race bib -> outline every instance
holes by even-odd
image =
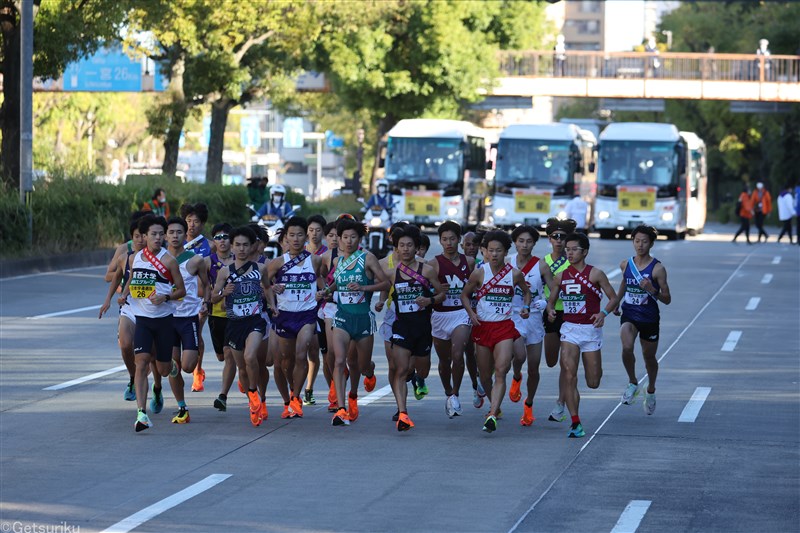
[[[338,303],[345,304],[357,304],[363,302],[365,298],[365,293],[362,291],[351,291],[346,290],[342,291],[337,291],[337,295],[339,299]]]
[[[570,297],[562,295],[562,300],[565,314],[586,314],[586,302],[582,296],[570,298]]]
[[[511,298],[499,295],[488,295],[483,299],[488,305],[490,310],[496,314],[505,315],[510,315],[512,308],[512,303]]]
[[[131,280],[130,293],[133,298],[138,299],[148,299],[155,291],[155,280],[141,279],[139,280]]]
[[[301,302],[307,302],[314,298],[314,293],[312,289],[311,283],[305,282],[297,282],[295,283],[286,283],[283,295],[290,301]]]
[[[416,298],[421,295],[421,291],[407,283],[399,283],[395,285],[398,313],[414,313],[420,311],[420,307],[416,304]]]
[[[461,297],[462,287],[452,287],[454,288],[449,288],[446,294],[445,299],[442,305],[446,307],[462,307]]]
[[[258,314],[259,298],[246,297],[244,298],[239,298],[233,300],[232,307],[233,315],[244,317]]]
[[[646,292],[631,292],[629,287],[625,294],[624,300],[626,304],[631,305],[639,306],[640,305],[645,305],[649,297]]]

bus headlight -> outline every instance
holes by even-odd
[[[605,220],[609,218],[610,217],[610,213],[607,211],[600,211],[598,214],[598,219],[601,220]]]
[[[505,209],[501,208],[496,210],[495,210],[494,214],[498,217],[505,217],[507,213],[507,212]]]
[[[566,211],[560,211],[557,216],[557,218],[561,220],[565,220],[568,218],[567,215]]]
[[[661,215],[661,219],[666,222],[672,222],[674,218],[674,214],[671,212],[666,212]]]
[[[380,217],[374,217],[370,219],[370,226],[373,227],[378,227],[380,226],[382,222]]]
[[[458,209],[453,207],[451,209],[450,207],[447,211],[448,216],[456,216],[458,212]]]

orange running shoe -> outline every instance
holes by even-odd
[[[365,376],[363,381],[366,392],[371,392],[375,389],[377,380],[376,381],[376,377],[373,373],[373,376],[369,377]]]
[[[266,421],[268,417],[268,410],[264,399],[261,403],[261,413],[262,421]]]
[[[399,414],[398,419],[396,425],[398,431],[406,431],[414,427],[414,424],[406,413],[403,412]]]
[[[328,412],[335,413],[338,409],[338,403],[335,401],[330,401],[328,407]]]
[[[193,374],[193,379],[192,392],[199,392],[204,391],[204,387],[203,383],[205,379],[205,371],[201,368],[196,368]]]
[[[348,396],[348,404],[349,420],[354,422],[358,419],[359,413],[358,407],[357,398],[353,398],[352,396]]]
[[[512,376],[512,381],[511,386],[509,390],[509,399],[513,402],[519,402],[521,398],[521,385],[522,377],[518,380]]]
[[[328,394],[328,399],[329,403],[335,403],[337,398],[336,395],[335,383],[334,380],[331,380],[330,386]]]
[[[528,406],[526,402],[523,405],[523,415],[520,420],[520,424],[523,426],[531,426],[535,419],[532,410],[532,406]]]
[[[247,393],[249,402],[250,416],[251,421],[253,425],[257,427],[261,424],[262,420],[262,402],[261,402],[257,392],[253,391]]]
[[[284,405],[283,411],[281,415],[282,420],[283,419],[287,419],[292,418],[292,414],[289,408],[289,405]]]
[[[293,418],[297,417],[298,418],[303,418],[302,402],[299,397],[294,396],[290,401],[289,410]]]
[[[247,392],[242,383],[240,380],[237,380],[238,388],[241,394],[246,394]]]
[[[347,411],[343,408],[339,408],[335,414],[332,419],[332,425],[335,426],[349,425],[350,423],[349,417]]]

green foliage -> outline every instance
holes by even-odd
[[[303,216],[307,217],[314,214],[322,214],[328,222],[335,220],[340,214],[348,213],[360,220],[363,216],[361,209],[362,206],[353,195],[344,194],[339,196],[329,198],[319,202],[313,203],[309,203],[308,208],[302,212]]]
[[[95,182],[92,176],[86,175],[67,177],[63,171],[57,171],[46,181],[41,180],[36,183],[31,203],[33,218],[33,248],[26,251],[27,222],[25,209],[20,206],[17,192],[2,190],[0,196],[0,242],[3,255],[15,254],[23,250],[31,254],[41,253],[52,254],[112,247],[128,239],[128,218],[131,212],[139,209],[151,196],[154,189],[159,186],[165,188],[173,215],[177,214],[183,203],[205,202],[209,208],[208,228],[223,220],[235,226],[247,223],[246,192],[243,186],[218,186],[172,182],[161,176],[143,176],[123,186]]]

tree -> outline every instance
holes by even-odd
[[[67,64],[96,51],[104,41],[118,39],[119,31],[126,19],[127,1],[121,0],[34,0],[34,75],[49,78],[56,78],[60,76]],[[20,172],[19,147],[20,117],[20,12],[22,0],[0,0],[0,72],[3,76],[3,102],[0,108],[0,130],[2,134],[2,145],[0,149],[0,177],[4,183],[12,187],[18,187]]]
[[[442,117],[459,117],[466,104],[480,100],[490,88],[497,71],[496,51],[501,47],[530,46],[545,36],[543,8],[534,2],[498,2],[413,0],[380,2],[352,4],[344,3],[323,5],[322,32],[315,51],[317,69],[326,73],[343,106],[352,111],[367,110],[377,127],[376,144],[400,119],[430,115]]]

